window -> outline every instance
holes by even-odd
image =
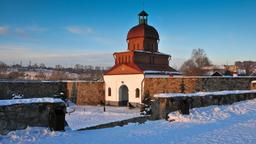
[[[136,88],[135,93],[135,97],[138,98],[140,97],[140,92],[139,88]]]
[[[128,61],[128,59],[126,55],[125,57],[125,63],[129,62]]]
[[[119,61],[118,59],[118,63],[121,63],[121,57],[118,57]]]
[[[108,88],[108,96],[111,96],[111,88]]]

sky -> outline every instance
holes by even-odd
[[[190,58],[192,50],[196,48],[200,48],[204,49],[213,64],[232,64],[238,60],[256,60],[256,15],[256,0],[144,0],[144,8],[142,0],[0,0],[0,60],[8,64],[21,63],[26,66],[30,61],[33,63],[44,63],[49,66],[60,64],[66,67],[72,66],[75,64],[105,66],[111,66],[114,64],[113,53],[127,50],[126,37],[129,29],[138,24],[138,19],[137,14],[143,9],[149,14],[148,23],[156,28],[160,35],[159,51],[172,55],[171,66],[178,68],[185,60]]]

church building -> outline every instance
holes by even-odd
[[[170,55],[159,52],[158,45],[160,40],[159,35],[156,29],[148,24],[148,15],[144,10],[138,14],[139,20],[139,24],[130,29],[127,35],[127,50],[122,52],[116,52],[113,54],[115,61],[115,65],[109,70],[104,74],[105,88],[105,102],[109,105],[126,106],[129,104],[136,106],[138,106],[141,104],[144,97],[143,86],[143,81],[145,77],[170,77],[179,74],[176,70],[169,66],[169,62],[171,59]]]

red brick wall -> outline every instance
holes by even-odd
[[[72,98],[76,99],[76,104],[81,105],[87,105],[85,104],[92,105],[97,105],[103,103],[105,100],[104,86],[104,82],[82,82],[69,81],[71,82],[67,82],[67,93],[69,98],[72,99]]]
[[[151,97],[155,94],[160,93],[177,93],[181,92],[181,86],[183,82],[184,88],[184,92],[187,93],[191,93],[201,91],[211,91],[232,90],[246,90],[251,89],[251,82],[256,79],[256,77],[243,77],[245,78],[239,77],[234,78],[230,77],[182,77],[179,77],[175,78],[145,78],[144,83],[144,93],[149,93]]]

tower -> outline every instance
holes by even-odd
[[[148,14],[144,11],[143,11],[138,14],[139,20],[139,24],[130,29],[127,36],[128,50],[132,51],[137,50],[147,51],[154,52],[158,52],[158,49],[159,35],[156,29],[148,24],[147,22],[148,20]]]

